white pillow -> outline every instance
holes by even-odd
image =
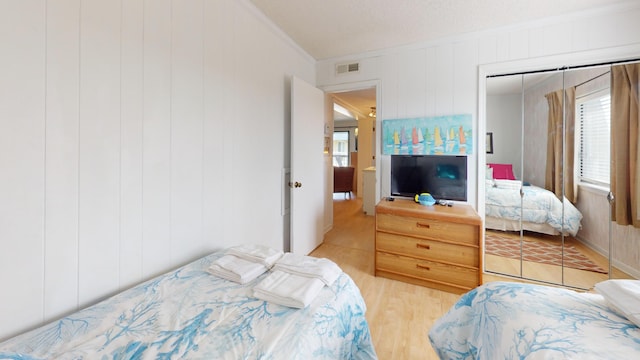
[[[522,181],[518,180],[517,180],[495,179],[495,187],[504,189],[519,190],[522,186]]]
[[[640,280],[634,280],[614,279],[600,282],[595,285],[595,290],[603,296],[612,309],[632,322],[637,326],[640,327]]]
[[[485,174],[486,174],[485,178],[487,179],[485,180],[493,180],[493,168],[491,168],[487,166]]]

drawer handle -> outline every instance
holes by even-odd
[[[416,245],[417,248],[427,249],[425,250],[430,250],[430,245],[426,244],[422,244],[418,243]]]
[[[417,222],[416,225],[419,228],[428,228],[426,229],[430,228],[430,225],[428,224]]]
[[[430,270],[430,267],[428,266],[422,265],[420,264],[416,264],[416,267],[419,269]]]

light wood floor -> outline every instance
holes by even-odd
[[[341,196],[336,196],[334,202],[334,227],[325,236],[323,244],[313,251],[310,255],[329,258],[334,261],[347,273],[351,276],[360,289],[367,305],[367,317],[373,342],[380,359],[438,359],[428,340],[428,332],[435,320],[443,315],[458,299],[459,295],[374,276],[374,251],[375,221],[374,216],[363,215],[361,208],[361,199],[344,200]],[[497,280],[501,277],[485,277],[485,281]]]
[[[332,230],[325,235],[323,244],[313,251],[310,255],[332,259],[351,276],[360,289],[368,308],[366,316],[370,327],[373,342],[380,359],[438,359],[428,340],[428,332],[435,320],[442,316],[458,299],[459,295],[374,276],[374,254],[375,220],[374,216],[366,216],[362,211],[362,199],[345,199],[340,193],[334,196],[334,224]],[[510,259],[494,257],[485,259],[497,270],[508,271],[516,271],[521,266]],[[527,272],[537,279],[544,278],[545,274],[557,272],[547,266],[535,266],[527,263]],[[566,279],[582,284],[584,272],[569,271],[565,273]],[[484,282],[497,281],[518,281],[520,280],[485,273],[483,277]],[[622,274],[613,273],[619,277],[627,277]],[[590,254],[593,260],[601,261]]]

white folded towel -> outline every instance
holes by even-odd
[[[242,284],[244,284],[253,280],[268,270],[268,268],[263,264],[247,260],[231,255],[226,254],[213,262],[208,269],[208,272],[219,277]]]
[[[252,245],[241,245],[229,248],[226,253],[246,260],[260,263],[264,265],[268,268],[271,268],[276,261],[283,255],[283,251],[260,245],[250,244]]]
[[[328,286],[331,286],[342,272],[341,268],[331,260],[324,258],[318,258],[302,255],[298,255],[291,253],[286,253],[274,264],[273,269],[282,271],[297,275],[319,279]]]
[[[522,182],[519,180],[498,179],[497,179],[494,180],[495,184],[495,187],[505,189],[515,190],[519,190],[522,186]]]
[[[309,305],[322,289],[325,285],[320,279],[296,275],[277,270],[274,270],[254,287],[254,296],[259,299],[294,308],[304,308]]]

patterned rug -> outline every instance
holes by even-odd
[[[564,263],[562,262],[561,241],[552,239],[533,240],[525,238],[522,244],[522,250],[523,260],[545,264],[569,267],[575,269],[584,270],[606,274],[608,271],[603,269],[585,256],[572,244],[565,242],[564,251]],[[520,238],[502,232],[486,231],[485,242],[485,253],[493,255],[515,259],[520,259]]]

